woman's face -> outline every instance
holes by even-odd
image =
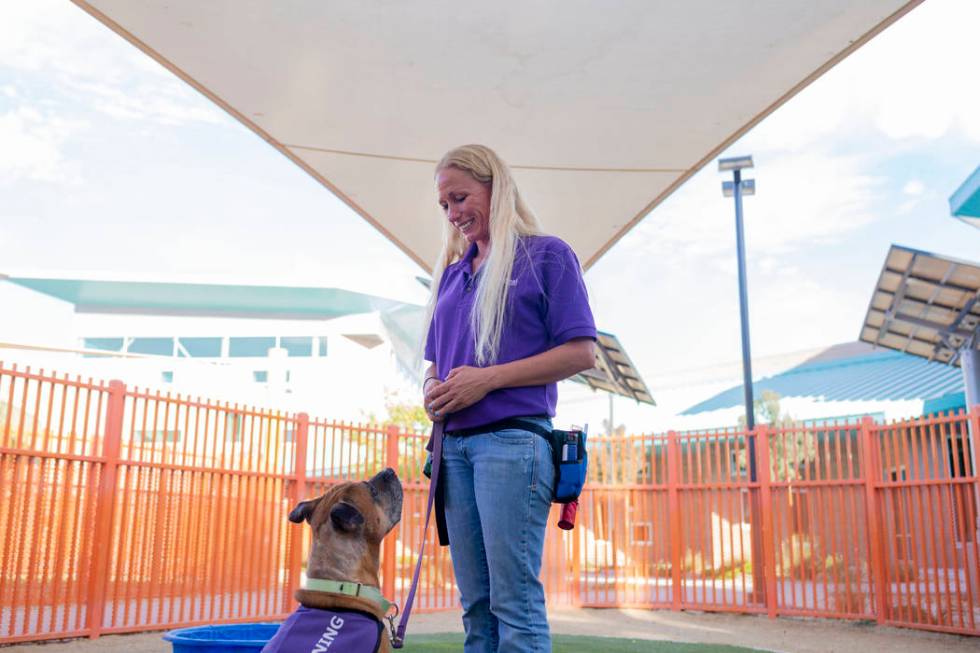
[[[454,167],[447,167],[436,174],[438,201],[452,228],[456,229],[471,243],[477,242],[485,244],[489,243],[490,234],[489,227],[491,192],[489,183],[483,183],[472,177],[469,173]]]

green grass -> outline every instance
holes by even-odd
[[[553,637],[553,653],[749,653],[756,650],[725,645],[695,644],[645,640],[558,635]],[[405,646],[402,650],[406,653],[428,653],[449,652],[458,653],[462,651],[463,634],[415,635],[409,634]]]

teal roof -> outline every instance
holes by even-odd
[[[980,165],[953,194],[949,199],[951,214],[965,222],[980,228]]]
[[[917,356],[891,351],[878,351],[873,353],[827,361],[805,363],[782,373],[758,381],[753,384],[755,396],[759,397],[764,390],[771,390],[783,397],[810,397],[824,401],[921,400],[943,406],[947,409],[960,407],[947,404],[955,403],[955,393],[959,393],[960,401],[963,406],[963,380],[961,370],[957,367],[929,361]],[[689,415],[739,406],[744,402],[743,387],[739,385],[686,409],[682,414]]]
[[[403,303],[370,295],[334,288],[200,284],[27,278],[6,277],[9,282],[74,304],[76,312],[260,318],[297,319],[326,319],[395,308]]]

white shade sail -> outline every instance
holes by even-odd
[[[752,126],[841,59],[919,3],[900,0],[760,0],[729,2],[714,0],[498,0],[494,2],[340,0],[74,0],[81,7],[186,80],[325,185],[427,270],[439,249],[441,227],[433,190],[433,165],[451,146],[478,141],[495,148],[512,166],[523,194],[549,231],[569,241],[587,268],[666,196]]]

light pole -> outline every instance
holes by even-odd
[[[755,195],[755,180],[741,179],[741,170],[753,168],[753,161],[751,156],[719,159],[719,171],[733,171],[733,181],[725,181],[722,185],[724,197],[734,197],[736,224],[736,239],[741,327],[741,337],[743,368],[743,381],[747,429],[751,431],[755,428],[754,417],[754,403],[752,382],[746,275],[742,211],[742,195]],[[755,481],[754,462],[750,456],[750,480]]]
[[[733,181],[723,181],[722,188],[724,197],[734,197],[736,225],[736,235],[743,370],[743,381],[747,436],[747,450],[749,481],[753,484],[757,483],[756,446],[750,343],[745,255],[742,210],[742,195],[755,195],[755,182],[751,179],[742,179],[740,171],[754,167],[751,155],[718,159],[719,172],[733,171]],[[761,528],[759,493],[750,491],[752,567],[753,571],[753,595],[757,601],[765,603],[765,582],[763,574],[763,549],[759,532]]]

